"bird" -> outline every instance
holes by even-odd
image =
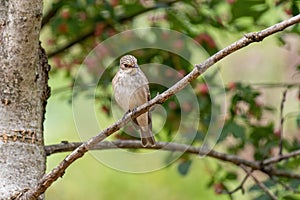
[[[134,110],[137,107],[149,101],[150,99],[149,83],[147,78],[137,63],[137,59],[131,55],[126,55],[120,58],[120,62],[119,69],[112,81],[112,84],[114,92],[114,96],[117,103],[125,112]],[[152,120],[150,111],[148,111],[133,119],[132,119],[136,128],[139,129],[141,137],[141,142],[143,147],[155,146],[155,139],[152,132]]]

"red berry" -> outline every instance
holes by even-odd
[[[176,40],[173,44],[173,47],[177,50],[181,50],[184,46],[184,42],[183,41],[179,39],[180,40]]]
[[[227,3],[232,4],[236,1],[234,0],[227,0]]]
[[[191,103],[187,102],[184,102],[182,105],[182,107],[183,111],[187,112],[191,112],[193,108]]]
[[[228,87],[229,90],[233,90],[236,89],[236,83],[234,82],[229,82],[227,87]]]
[[[174,110],[178,107],[177,106],[176,102],[172,101],[170,101],[168,105],[169,108],[173,110]]]
[[[111,4],[113,8],[114,7],[118,5],[119,4],[119,0],[111,0]]]
[[[63,67],[63,63],[61,58],[56,56],[57,57],[55,57],[52,59],[54,63],[55,66],[59,68],[62,68]]]
[[[273,135],[274,133],[275,137],[280,138],[281,133],[280,130],[274,130]]]
[[[255,99],[255,103],[256,107],[262,107],[263,106],[263,102],[261,100],[257,99]]]
[[[165,74],[167,77],[171,77],[174,76],[174,71],[170,69],[166,69]]]
[[[60,24],[58,28],[58,31],[62,33],[67,33],[68,31],[68,25],[64,23],[62,24]]]
[[[288,8],[284,9],[284,12],[288,15],[292,15],[292,10],[290,9],[286,9]]]
[[[208,86],[204,83],[200,83],[202,84],[197,84],[196,87],[196,92],[200,94],[204,95],[208,94],[209,90]]]
[[[70,14],[69,10],[63,10],[61,13],[61,17],[66,20],[70,18]]]
[[[179,72],[179,78],[181,78],[185,76],[186,72],[184,69],[181,69],[177,72]]]
[[[109,114],[109,108],[107,106],[103,105],[101,108],[101,109],[105,114]]]
[[[78,15],[79,20],[83,21],[87,20],[88,17],[86,13],[84,12],[79,12]]]
[[[117,32],[115,29],[111,28],[107,30],[107,32],[109,36],[112,36],[118,33]]]
[[[105,25],[102,23],[97,23],[95,27],[94,32],[95,36],[97,36],[101,35],[104,29]]]
[[[209,35],[205,33],[203,33],[199,34],[197,37],[193,38],[200,44],[206,43],[207,44],[209,48],[215,48],[216,46],[216,45],[212,37]]]
[[[224,185],[221,183],[216,183],[214,186],[214,190],[216,194],[222,194],[224,190]]]
[[[56,43],[57,42],[53,39],[48,39],[47,42],[48,45],[55,45]]]

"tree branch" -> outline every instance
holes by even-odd
[[[284,106],[286,100],[286,96],[287,94],[288,88],[286,88],[283,93],[282,96],[282,100],[280,106],[280,115],[279,132],[279,140],[280,138],[279,145],[279,155],[282,155],[283,145],[283,130],[284,118],[283,114]]]
[[[292,178],[300,179],[300,175],[292,173],[285,171],[277,170],[272,168],[268,168],[268,165],[271,163],[279,162],[285,159],[298,156],[300,155],[300,150],[284,155],[279,156],[275,158],[267,159],[263,161],[250,161],[234,155],[228,154],[223,153],[212,150],[208,153],[204,150],[199,147],[190,146],[190,145],[176,143],[166,142],[157,142],[155,146],[151,147],[147,147],[143,148],[139,140],[118,140],[116,141],[103,141],[90,148],[90,150],[103,150],[123,148],[128,148],[137,149],[141,148],[146,149],[157,149],[167,151],[176,151],[194,154],[198,155],[205,154],[209,157],[228,162],[232,163],[238,166],[243,165],[250,168],[254,170],[259,170],[269,175]],[[84,143],[80,142],[75,142],[71,143],[63,141],[62,143],[58,144],[45,146],[45,151],[47,156],[57,153],[66,152],[72,151],[79,147]]]
[[[42,20],[42,27],[46,25],[57,13],[63,5],[64,5],[63,0],[60,0],[54,4],[52,4],[52,8],[45,14]]]
[[[90,37],[94,35],[94,29],[92,29],[75,39],[69,43],[53,51],[48,53],[48,58],[50,58],[59,54],[70,48],[76,44],[85,40]],[[149,11],[154,10],[158,8],[161,8],[161,2],[160,4],[156,4],[155,6],[141,10],[129,16],[122,17],[121,16],[119,20],[116,20],[120,23],[124,23],[122,22],[128,21],[137,16],[141,14]],[[177,0],[172,0],[174,1],[171,1],[164,3],[165,5],[169,6],[177,2]],[[113,27],[113,25],[108,23],[105,23],[103,29],[110,27]]]
[[[245,166],[241,165],[240,167],[250,176],[252,177],[252,178],[259,187],[273,200],[277,200],[278,198],[270,191],[269,190],[264,184],[255,177],[252,173],[252,171],[248,170]]]
[[[242,181],[239,185],[239,186],[234,189],[230,191],[224,192],[230,196],[236,192],[240,190],[242,191],[242,193],[243,195],[245,191],[244,186],[245,183],[250,175],[247,173],[245,177],[244,177]],[[252,170],[251,171],[252,173]]]
[[[272,180],[276,183],[281,185],[285,190],[290,191],[296,194],[299,194],[300,192],[300,191],[297,190],[290,186],[286,184],[282,181],[276,177],[270,177],[271,179]]]
[[[59,54],[70,48],[76,44],[94,35],[94,29],[93,29],[89,31],[80,36],[69,43],[61,47],[60,47],[54,51],[53,52],[49,52],[48,54],[48,58],[50,58]],[[105,28],[107,26],[106,24]]]
[[[286,82],[274,83],[264,82],[260,82],[262,83],[251,83],[252,86],[256,86],[260,88],[278,88],[282,87],[292,89],[290,88],[298,87],[300,86],[300,82],[289,82],[291,83]]]
[[[148,102],[138,107],[132,111],[125,114],[123,118],[118,120],[118,121],[87,141],[82,144],[77,148],[61,162],[58,166],[53,169],[41,179],[37,185],[26,192],[20,199],[35,199],[46,191],[47,188],[51,186],[51,184],[64,174],[65,170],[76,160],[84,155],[85,153],[107,137],[115,132],[121,128],[126,124],[133,118],[135,118],[149,110],[153,105],[158,104],[162,104],[169,98],[173,95],[181,90],[189,84],[193,80],[203,73],[210,67],[217,62],[228,55],[254,42],[262,41],[266,37],[270,35],[283,30],[288,27],[292,25],[300,22],[300,13],[299,15],[283,21],[262,31],[247,34],[241,39],[215,54],[201,64],[197,64],[195,68],[187,75],[163,93],[158,95],[154,98]],[[286,172],[279,172],[283,174]],[[275,170],[272,171],[274,174]],[[219,152],[216,156],[220,154]]]
[[[262,166],[263,164],[264,166],[279,162],[280,161],[285,160],[290,158],[295,157],[300,155],[300,150],[295,150],[295,151],[282,155],[278,155],[278,156],[267,159],[262,162]]]
[[[102,150],[122,148],[132,148],[136,149],[140,148],[147,149],[156,149],[168,151],[176,151],[189,153],[198,155],[201,154],[206,154],[210,157],[218,159],[224,161],[230,162],[236,165],[243,164],[251,168],[258,169],[260,168],[260,162],[246,160],[234,155],[225,154],[223,153],[212,150],[208,153],[207,150],[204,150],[199,147],[189,146],[189,145],[167,142],[156,142],[155,146],[151,147],[145,147],[143,148],[139,140],[118,140],[116,141],[103,141],[93,146],[90,150]],[[45,147],[46,154],[49,155],[56,153],[71,151],[79,147],[85,143],[78,142],[70,143],[66,142],[62,142],[62,143],[54,145],[50,145]]]

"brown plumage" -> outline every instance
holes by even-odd
[[[114,92],[115,99],[119,106],[125,111],[132,110],[137,107],[145,103],[150,100],[150,94],[149,90],[148,81],[146,77],[137,64],[137,60],[134,56],[130,55],[124,55],[120,60],[120,67],[118,71],[114,77],[112,81]],[[151,115],[149,111],[144,113],[138,117],[133,120],[136,125],[141,133],[141,140],[143,146],[155,146],[155,140],[153,136],[152,131]]]

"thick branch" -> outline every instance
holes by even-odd
[[[250,161],[246,160],[234,155],[230,155],[219,152],[211,150],[208,154],[207,151],[200,148],[183,144],[174,143],[166,142],[157,142],[155,146],[151,147],[147,147],[147,149],[156,149],[168,151],[176,151],[183,152],[200,155],[203,154],[207,154],[208,157],[210,157],[229,162],[233,163],[236,165],[244,164],[246,166],[256,169],[260,169],[260,162]],[[99,150],[123,148],[135,148],[133,149],[143,148],[139,140],[120,140],[116,141],[104,141],[97,144],[89,150]],[[71,143],[62,142],[61,144],[51,145],[45,147],[46,154],[49,155],[61,152],[72,151],[84,143],[79,142]]]
[[[154,147],[147,147],[147,149],[157,149],[167,151],[176,151],[194,154],[199,155],[205,155],[209,157],[228,162],[232,163],[238,166],[243,165],[250,168],[254,170],[259,170],[270,175],[283,177],[300,179],[300,175],[298,174],[291,173],[287,171],[283,171],[270,168],[267,167],[268,164],[276,162],[280,162],[281,160],[293,157],[300,156],[300,150],[296,153],[292,153],[273,158],[262,161],[250,161],[237,156],[223,153],[212,150],[208,153],[204,150],[198,147],[191,146],[183,144],[174,143],[166,142],[157,142]],[[116,141],[104,141],[97,144],[89,150],[102,150],[122,148],[129,148],[138,149],[143,147],[138,140],[120,140]],[[46,146],[45,149],[47,156],[56,153],[72,151],[82,145],[84,143],[78,142],[71,143],[67,142],[61,142],[63,143],[52,145]]]
[[[272,34],[280,31],[296,23],[300,22],[300,13],[299,15],[284,21],[259,32],[247,34],[241,39],[215,54],[204,62],[200,64],[196,65],[196,68],[174,85],[170,88],[161,94],[157,96],[148,102],[136,108],[135,110],[125,114],[123,118],[118,120],[118,121],[101,132],[92,138],[85,142],[77,148],[69,155],[56,167],[43,177],[36,186],[25,193],[21,198],[30,199],[36,199],[40,195],[55,181],[64,174],[64,171],[76,160],[81,157],[90,149],[110,135],[118,130],[126,124],[133,118],[137,117],[148,110],[154,105],[163,103],[169,98],[173,95],[181,90],[188,85],[191,81],[195,79],[201,74],[214,64],[223,58],[232,53],[250,44],[250,43],[257,42],[262,40],[266,37]]]

